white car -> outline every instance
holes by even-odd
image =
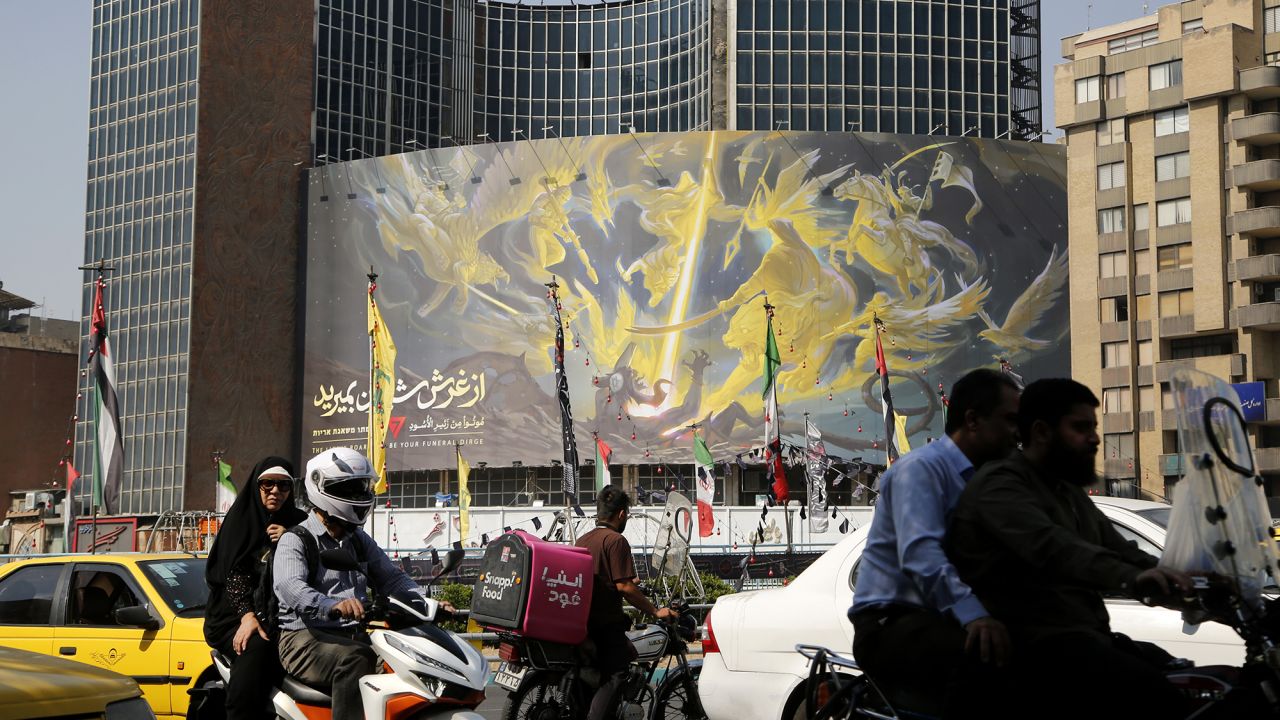
[[[790,720],[803,710],[803,683],[807,675],[807,661],[793,649],[799,643],[818,645],[847,653],[852,646],[853,628],[847,617],[859,561],[871,526],[869,522],[822,555],[786,587],[733,594],[718,598],[707,619],[703,649],[705,654],[699,680],[699,695],[709,720],[740,720],[744,718],[776,718]],[[1243,641],[1228,627],[1214,622],[1186,628],[1178,611],[1144,605],[1134,600],[1115,598],[1106,601],[1113,629],[1139,640],[1153,641],[1177,657],[1189,658],[1199,665],[1219,664],[1240,665],[1244,660]],[[1135,541],[1143,550],[1158,557],[1163,546],[1170,506],[1159,503],[1097,496],[1094,501],[1125,538]]]

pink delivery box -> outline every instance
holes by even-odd
[[[590,553],[587,549],[542,540],[518,530],[506,533],[487,545],[473,593],[471,616],[480,624],[511,630],[528,638],[566,644],[579,644],[585,639],[593,586],[593,565]]]

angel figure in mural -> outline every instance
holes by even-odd
[[[1056,339],[1035,339],[1029,335],[1039,324],[1046,312],[1053,307],[1061,295],[1067,279],[1067,255],[1059,254],[1055,244],[1046,266],[1011,306],[1002,324],[997,324],[986,311],[980,310],[978,315],[988,327],[978,333],[979,337],[996,346],[1001,351],[992,356],[999,360],[1005,359],[1014,360],[1049,347]]]
[[[984,278],[967,284],[957,275],[958,290],[947,298],[943,276],[937,275],[926,292],[903,299],[892,298],[885,291],[877,291],[853,318],[830,331],[823,339],[836,339],[852,335],[860,339],[854,352],[852,362],[847,367],[847,373],[854,382],[861,382],[862,375],[873,367],[875,351],[875,332],[872,325],[873,317],[878,316],[894,334],[896,354],[893,367],[904,372],[938,364],[948,354],[969,340],[968,333],[961,330],[965,322],[980,314],[991,289]]]
[[[920,212],[928,209],[928,202],[905,182],[905,173],[894,174],[887,169],[879,176],[857,173],[833,190],[837,198],[857,201],[857,206],[845,239],[830,246],[832,256],[842,252],[846,262],[852,263],[857,256],[876,270],[896,279],[900,295],[905,298],[917,292],[926,292],[933,277],[938,271],[929,252],[938,249],[959,261],[966,277],[975,277],[979,269],[976,257],[972,249],[953,235],[944,225],[918,217]]]

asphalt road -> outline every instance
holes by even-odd
[[[502,711],[508,694],[506,690],[491,684],[486,691],[486,700],[476,710],[488,720],[500,720]]]

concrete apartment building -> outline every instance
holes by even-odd
[[[1101,468],[1113,494],[1163,493],[1180,472],[1176,427],[1167,382],[1173,369],[1189,365],[1235,383],[1262,383],[1239,387],[1262,398],[1249,426],[1269,496],[1280,492],[1280,197],[1280,0],[1189,0],[1159,8],[1157,13],[1063,39],[1064,62],[1055,69],[1056,123],[1065,133],[1068,148],[1072,375],[1092,387],[1103,401]]]

